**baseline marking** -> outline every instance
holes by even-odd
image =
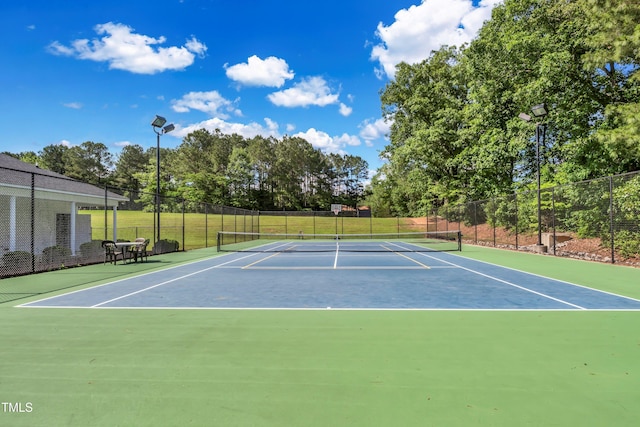
[[[124,295],[90,306],[90,308],[96,308],[109,303],[132,296],[163,285],[188,277],[207,271],[213,269],[218,268],[221,266],[238,261],[239,260],[250,257],[256,254],[252,254],[235,260],[231,260],[224,263],[220,264],[193,272],[161,283],[133,292]]]
[[[543,297],[549,299],[583,310],[587,310],[587,308],[551,296],[525,287],[490,275],[465,267],[461,266],[457,264],[422,253],[420,255],[451,265],[474,274],[482,276],[496,281]]]

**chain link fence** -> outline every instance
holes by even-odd
[[[428,220],[430,230],[460,229],[463,234],[463,241],[472,244],[528,251],[544,252],[555,255],[604,262],[640,266],[640,173],[632,173],[542,189],[540,193],[540,213],[538,217],[538,191],[527,192],[457,205],[445,205],[432,211]],[[538,231],[540,235],[541,245],[538,245]]]
[[[322,212],[255,211],[190,201],[177,197],[160,197],[159,201],[154,194],[84,184],[47,171],[28,172],[0,167],[0,278],[104,262],[103,240],[128,241],[141,237],[150,239],[150,249],[154,254],[215,246],[217,231],[320,234],[325,233],[348,234],[461,230],[466,243],[528,251],[538,250],[538,193],[534,191],[457,205],[446,205],[433,210],[424,218],[376,218],[367,211],[345,209],[337,215],[330,211]],[[640,266],[640,172],[550,188],[542,188],[540,195],[540,234],[545,251],[555,255]]]

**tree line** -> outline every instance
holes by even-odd
[[[262,210],[328,210],[333,202],[355,207],[365,198],[365,183],[368,178],[368,163],[358,156],[322,153],[303,138],[285,136],[280,139],[259,136],[248,139],[236,134],[226,135],[217,130],[212,133],[202,128],[187,135],[176,149],[160,147],[160,195],[195,202]],[[156,147],[145,150],[139,145],[128,145],[115,157],[103,143],[88,141],[76,146],[48,145],[39,152],[6,153],[22,160],[87,183],[126,190],[130,194],[137,194],[138,201],[152,211],[157,184]]]
[[[492,18],[484,24],[477,38],[467,45],[459,47],[443,46],[419,64],[398,64],[395,77],[380,91],[383,116],[392,123],[389,143],[381,154],[387,161],[374,178],[369,204],[376,210],[399,215],[423,215],[430,209],[447,204],[486,199],[498,195],[535,189],[538,163],[535,134],[536,120],[528,122],[519,119],[520,112],[533,116],[530,107],[544,103],[549,114],[539,120],[541,136],[540,157],[542,186],[550,186],[632,171],[640,169],[640,59],[640,3],[626,0],[507,0],[493,9]]]

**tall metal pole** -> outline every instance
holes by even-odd
[[[157,141],[156,160],[157,164],[156,177],[156,211],[157,219],[156,223],[157,229],[157,236],[156,241],[160,241],[160,133],[155,132],[157,133]]]
[[[545,138],[546,128],[543,123],[537,122],[536,125],[536,132],[535,136],[536,144],[536,164],[537,186],[537,218],[538,238],[537,244],[539,249],[546,251],[546,249],[542,244],[541,213],[541,187],[540,164],[540,146],[541,138],[543,143]],[[531,110],[536,117],[539,118],[546,116],[548,114],[544,103],[531,107]],[[531,121],[531,116],[525,113],[520,113],[519,118],[527,122]]]
[[[537,175],[537,217],[538,239],[537,245],[542,247],[542,241],[541,218],[541,188],[540,165],[540,141],[541,125],[537,123],[536,128],[536,153]]]
[[[173,131],[176,127],[172,124],[164,126],[167,120],[163,117],[157,115],[151,124],[154,131],[157,135],[156,164],[157,162],[156,175],[156,211],[157,219],[156,223],[157,229],[156,241],[160,240],[160,165],[160,135]]]

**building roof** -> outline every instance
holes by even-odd
[[[33,175],[34,188],[38,190],[39,195],[36,197],[56,200],[75,201],[84,204],[104,204],[106,198],[109,206],[117,205],[118,201],[127,201],[128,199],[110,191],[105,193],[105,189],[69,178],[61,174],[44,169],[32,164],[24,162],[8,155],[0,153],[0,187],[10,187],[15,189],[16,195],[26,189],[31,190],[31,181]]]

